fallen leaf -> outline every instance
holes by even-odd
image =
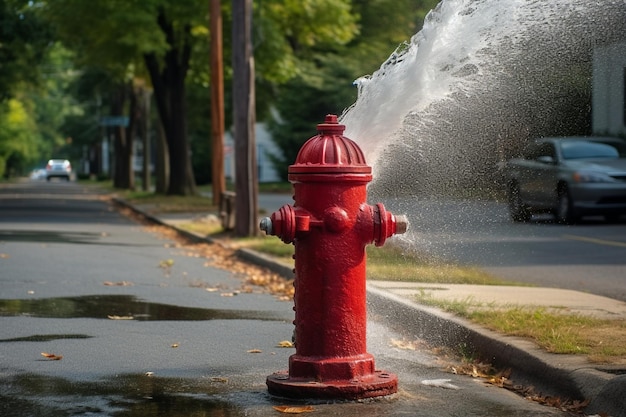
[[[134,317],[132,316],[124,316],[112,315],[108,315],[107,317],[112,320],[134,320]]]
[[[108,286],[132,286],[135,285],[131,282],[125,281],[113,282],[109,281],[105,281],[104,283],[103,281],[103,285]]]
[[[422,380],[421,383],[423,385],[443,388],[448,389],[456,390],[460,389],[459,387],[453,384],[452,384],[450,379],[433,379],[429,380]]]
[[[63,356],[45,352],[41,352],[41,355],[47,359],[52,360],[60,360],[64,357]]]
[[[314,410],[313,406],[273,406],[274,409],[282,413],[293,414],[298,414],[302,413],[313,412]]]
[[[391,339],[390,344],[390,346],[398,349],[407,350],[417,350],[422,343],[419,341],[409,341],[403,340]]]
[[[213,382],[217,382],[224,383],[228,382],[228,378],[222,377],[212,377],[209,379]]]
[[[8,254],[4,253],[0,253],[0,259],[8,259],[10,256]]]
[[[178,348],[179,346],[179,344],[177,343],[175,343],[171,345],[171,348]]]
[[[290,348],[294,347],[294,345],[291,341],[285,340],[278,343],[277,347],[286,348]]]
[[[248,350],[247,353],[262,353],[262,350],[258,349],[250,349],[252,350]]]
[[[162,268],[169,268],[173,266],[175,260],[169,259],[165,260],[161,260],[159,264],[159,267]]]
[[[224,297],[232,297],[236,295],[234,292],[229,292],[227,293],[221,293],[221,296]]]

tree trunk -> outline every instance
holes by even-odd
[[[169,154],[164,130],[161,122],[159,119],[158,124],[156,143],[156,162],[155,171],[156,177],[155,192],[159,194],[166,194],[169,184]]]
[[[142,169],[142,190],[147,191],[151,190],[151,152],[150,129],[150,109],[151,91],[144,86],[141,86],[138,91],[139,97],[141,101],[140,110],[139,131],[143,146],[142,154],[143,158]]]
[[[190,158],[190,154],[187,133],[185,80],[189,66],[190,50],[190,26],[185,26],[183,39],[176,39],[172,23],[166,20],[164,12],[161,10],[157,19],[158,23],[170,46],[162,60],[153,53],[143,55],[154,89],[155,99],[167,142],[169,153],[169,185],[166,194],[179,195],[187,195],[196,194],[196,188]]]
[[[134,189],[134,178],[132,166],[132,158],[133,152],[132,139],[132,135],[134,123],[133,111],[131,110],[129,119],[129,123],[127,127],[120,124],[112,126],[114,142],[114,157],[113,184],[115,188],[124,189]],[[128,86],[124,85],[120,85],[112,95],[111,100],[111,116],[120,117],[124,114],[124,108],[127,96]],[[131,97],[131,109],[133,105],[132,95]]]
[[[235,233],[239,236],[253,236],[259,234],[259,229],[257,221],[257,197],[258,191],[254,127],[256,122],[255,118],[254,59],[252,55],[251,29],[252,9],[252,0],[233,0],[233,25],[232,29],[233,57],[233,80],[235,163],[235,189],[236,195],[235,208],[236,214]]]

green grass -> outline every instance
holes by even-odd
[[[453,264],[446,264],[413,252],[408,252],[388,244],[387,246],[379,247],[368,246],[366,250],[368,258],[367,267],[368,279],[379,280],[386,280],[410,282],[457,284],[498,285],[515,285],[509,281],[504,281],[488,274],[478,268],[457,266]]]
[[[419,303],[439,308],[465,318],[499,333],[531,339],[539,346],[549,352],[557,354],[583,354],[588,356],[591,361],[599,363],[622,361],[626,358],[626,320],[605,320],[579,314],[559,313],[558,309],[551,309],[543,307],[511,305],[501,305],[478,303],[469,298],[464,300],[441,300],[424,293],[415,298]]]

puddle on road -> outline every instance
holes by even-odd
[[[81,244],[97,242],[101,237],[100,233],[82,232],[66,232],[56,231],[34,230],[7,230],[3,231],[0,231],[0,241],[36,242],[47,243],[79,243]]]
[[[0,343],[5,342],[46,342],[54,340],[69,339],[87,339],[93,337],[88,335],[78,334],[47,334],[45,335],[35,335],[23,337],[19,337],[6,339],[0,339]]]
[[[198,379],[149,377],[144,375],[124,375],[93,381],[73,381],[62,378],[28,374],[5,378],[0,377],[0,414],[4,417],[31,415],[42,416],[103,416],[126,417],[175,417],[204,416],[237,417],[249,416],[268,417],[281,415],[272,406],[289,404],[295,407],[307,404],[313,407],[317,415],[346,417],[357,415],[372,417],[395,414],[395,409],[388,409],[394,402],[397,406],[397,396],[355,401],[297,400],[283,399],[269,395],[264,385],[248,376],[240,375],[229,378],[215,378],[207,377]],[[399,413],[406,415],[416,415],[412,413]]]
[[[111,316],[128,317],[140,321],[193,321],[216,320],[251,320],[280,321],[291,320],[278,313],[269,311],[216,309],[196,308],[148,302],[131,295],[94,295],[90,296],[35,299],[20,299],[0,300],[0,316],[22,316],[48,318],[86,318],[107,319]]]
[[[67,416],[90,415],[128,417],[168,416],[169,417],[198,415],[235,416],[246,415],[234,404],[218,396],[226,396],[225,390],[233,389],[233,385],[212,381],[209,377],[202,380],[191,380],[172,378],[155,378],[142,375],[125,375],[97,381],[71,381],[63,378],[27,374],[0,379],[0,413],[3,417],[31,415],[42,416]],[[253,404],[262,400],[267,395],[262,392],[250,392],[245,402]]]

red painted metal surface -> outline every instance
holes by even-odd
[[[296,353],[289,358],[289,372],[280,372],[267,377],[267,386],[271,394],[301,398],[322,398],[357,399],[393,394],[397,389],[397,375],[376,369],[374,357],[366,351],[366,262],[365,245],[373,243],[380,247],[389,236],[406,231],[406,220],[387,211],[382,204],[370,205],[366,203],[366,186],[372,180],[371,167],[366,164],[362,151],[356,143],[342,135],[346,126],[338,124],[336,115],[328,115],[324,123],[318,125],[318,134],[304,144],[288,173],[294,188],[294,206],[285,205],[262,222],[262,228],[269,234],[279,236],[284,243],[295,243],[295,331]]]

